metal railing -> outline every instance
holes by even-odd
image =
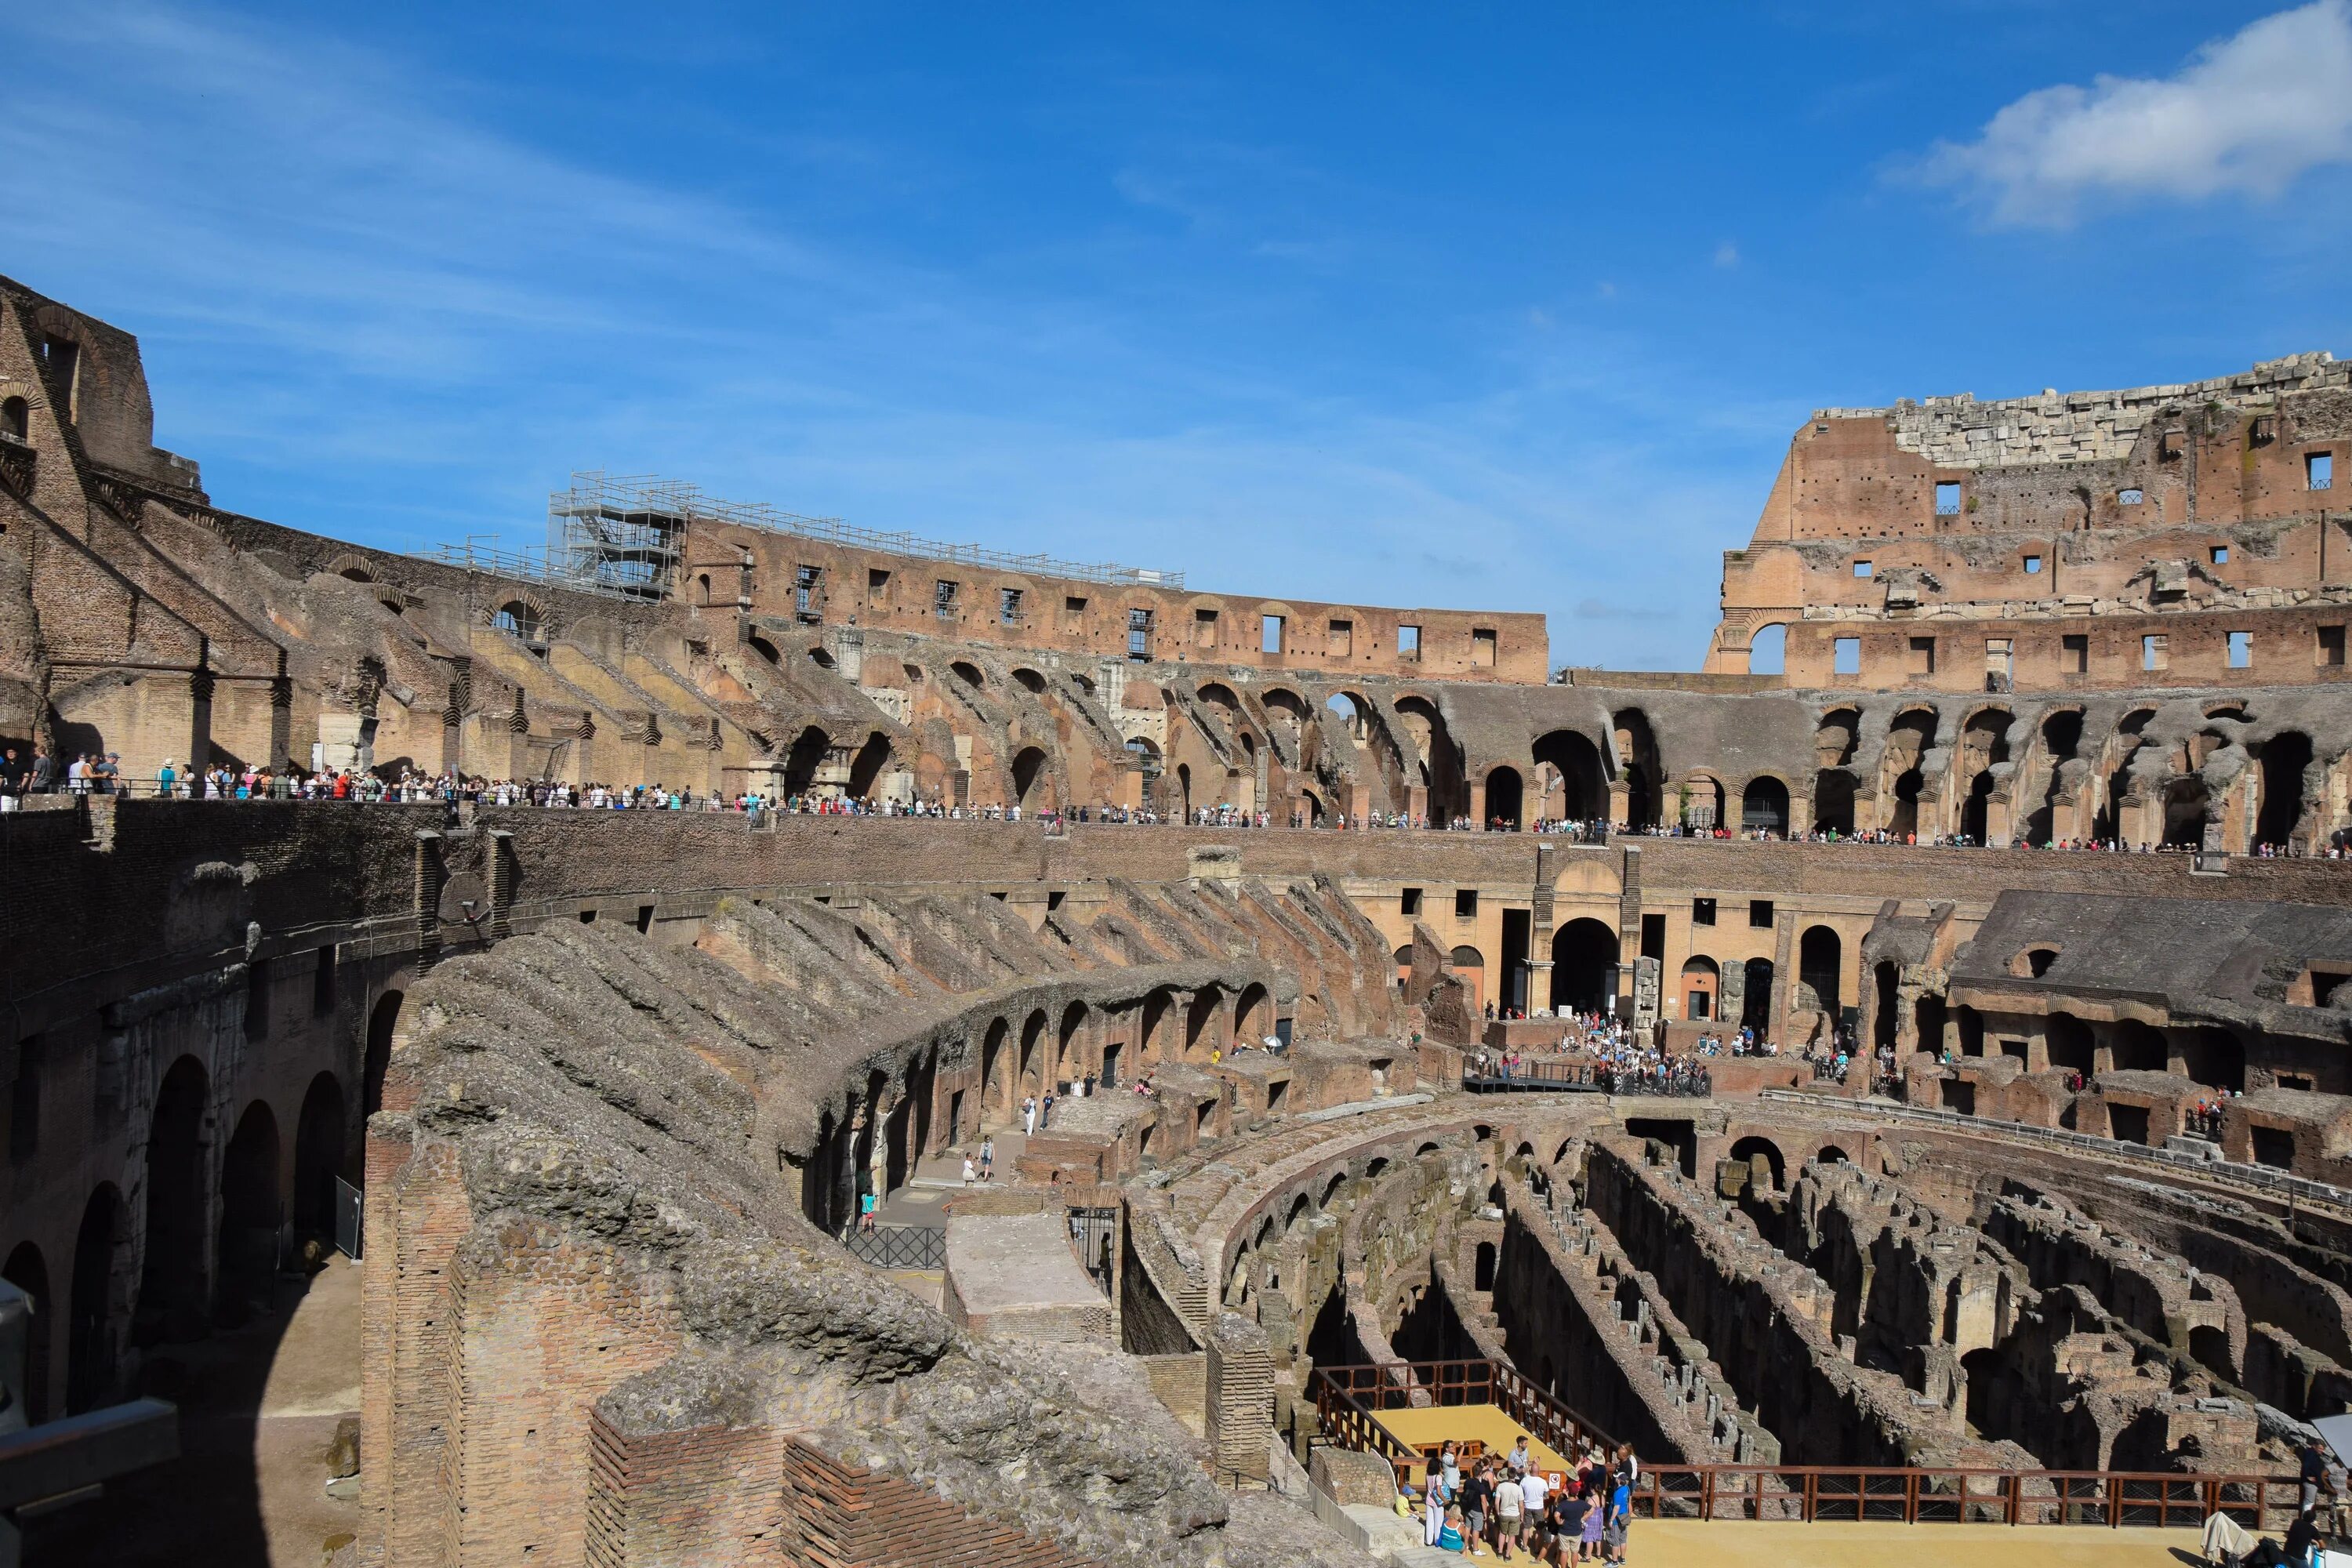
[[[870,1264],[886,1268],[926,1270],[944,1268],[946,1262],[946,1231],[944,1226],[886,1226],[871,1230],[852,1229],[844,1239],[844,1244],[853,1255]]]
[[[2297,1478],[2290,1476],[1933,1468],[1894,1468],[1724,1464],[1645,1466],[1631,1494],[1634,1517],[1713,1521],[1824,1521],[2194,1528],[2214,1512],[2225,1512],[2252,1531],[2283,1531],[2299,1503]]]

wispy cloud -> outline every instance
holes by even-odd
[[[1740,262],[1740,254],[1736,245],[1729,242],[1722,242],[1717,247],[1713,254],[1713,261],[1716,268],[1727,269],[1737,268]]]
[[[2227,194],[2272,198],[2315,167],[2352,162],[2352,0],[2317,1],[2255,21],[2233,36],[2204,45],[2173,77],[2153,79],[2100,75],[2090,86],[2059,85],[2032,92],[1999,110],[1972,142],[1942,143],[1902,171],[1910,177],[1956,189],[1997,224],[2063,226],[2091,203],[2156,198],[2193,201]]]

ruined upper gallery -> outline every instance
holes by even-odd
[[[2344,679],[2344,627],[2352,598],[2352,543],[2338,472],[2352,457],[2352,366],[2310,353],[2258,364],[2246,374],[2195,383],[1982,402],[1964,395],[1879,409],[1821,409],[1796,434],[1748,547],[1726,552],[1722,619],[1707,658],[1709,670],[1746,670],[1751,641],[1768,627],[1784,627],[1790,685],[1985,690],[2301,682]]]

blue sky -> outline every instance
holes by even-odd
[[[1042,5],[637,7],[16,5],[0,13],[0,270],[142,336],[164,445],[198,458],[220,505],[396,549],[486,531],[535,541],[549,492],[576,466],[692,479],[710,492],[929,536],[1185,571],[1196,587],[1368,603],[1548,612],[1556,662],[1690,668],[1714,620],[1720,552],[1747,540],[1790,433],[1813,406],[1967,390],[1983,396],[2190,378],[2304,348],[2352,349],[2352,9],[2342,0],[2305,6],[1921,0],[1912,5],[1525,6]]]

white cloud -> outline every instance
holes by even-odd
[[[1998,111],[1973,142],[1938,144],[1913,171],[1928,183],[1958,186],[1998,223],[2064,225],[2087,203],[2152,198],[2199,200],[2227,193],[2273,197],[2308,169],[2352,161],[2352,0],[2319,0],[2254,22],[2232,37],[2206,44],[2173,76],[2160,79],[2098,76],[2091,86],[2060,85],[2031,92]]]
[[[1739,264],[1740,257],[1737,247],[1728,241],[1718,245],[1714,253],[1713,258],[1715,266],[1721,268],[1733,268]]]

